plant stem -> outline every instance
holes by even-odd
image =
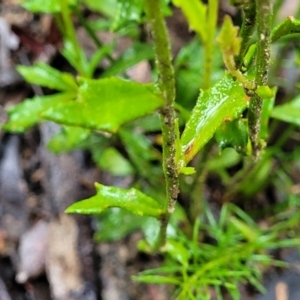
[[[70,9],[66,0],[63,0],[59,3],[61,4],[62,14],[62,19],[64,24],[65,32],[64,32],[68,41],[72,44],[76,57],[77,62],[78,60],[78,70],[77,70],[80,75],[84,75],[85,73],[81,54],[80,53],[80,47],[77,41],[76,35],[73,23],[72,24]]]
[[[217,21],[218,13],[218,0],[209,0],[208,7],[208,15],[207,22],[208,20],[207,29],[208,31],[207,38],[204,44],[205,50],[204,75],[203,83],[203,88],[206,89],[210,87],[212,70],[213,53],[214,47],[214,41]]]
[[[240,53],[236,59],[236,63],[238,68],[240,68],[243,61],[243,59],[246,53],[247,52],[251,42],[251,37],[254,30],[256,19],[256,5],[255,0],[245,0],[241,5],[242,8],[244,12],[244,16],[242,26],[240,31],[240,35],[242,39],[241,48],[241,49]]]
[[[103,45],[102,43],[97,36],[94,31],[86,20],[86,19],[82,14],[79,8],[80,7],[76,5],[75,7],[74,5],[74,10],[77,16],[85,29],[90,36],[93,41],[94,41],[95,45],[99,48],[103,47]],[[115,61],[114,60],[111,56],[110,54],[106,55],[107,59],[111,62]]]
[[[271,30],[270,30],[272,19],[272,7],[271,0],[257,0],[256,8],[257,30],[257,36],[258,42],[257,42],[256,65],[256,78],[255,76],[256,85],[259,86],[267,85],[268,76],[268,72],[270,57],[270,50]],[[248,113],[249,129],[250,136],[253,152],[254,157],[257,158],[260,152],[261,148],[259,137],[260,125],[260,121],[262,109],[262,98],[255,94],[250,100],[249,111]]]
[[[147,16],[151,26],[153,37],[156,56],[156,62],[159,73],[159,86],[162,96],[165,100],[165,105],[160,111],[160,116],[162,129],[163,143],[163,168],[166,184],[166,196],[167,198],[165,210],[165,214],[161,219],[161,227],[156,247],[157,249],[165,243],[166,237],[166,230],[170,214],[174,211],[178,193],[179,192],[177,167],[175,161],[175,154],[176,150],[175,145],[175,112],[174,108],[175,96],[175,86],[174,71],[172,63],[170,45],[167,33],[167,30],[160,5],[160,0],[146,0],[145,4]]]

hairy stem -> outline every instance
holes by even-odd
[[[175,161],[175,112],[174,108],[175,96],[175,88],[174,71],[172,63],[170,45],[168,37],[167,30],[160,6],[160,0],[146,0],[145,3],[147,16],[151,25],[156,56],[156,62],[159,73],[159,86],[162,96],[165,100],[165,104],[160,113],[163,141],[163,168],[166,184],[166,196],[167,198],[165,210],[165,214],[161,219],[161,227],[159,236],[156,247],[157,249],[165,243],[166,237],[166,229],[170,215],[174,211],[178,193],[179,192],[177,167]]]
[[[255,79],[257,86],[267,85],[269,64],[270,58],[270,50],[271,30],[270,30],[272,19],[272,0],[257,0],[256,8],[257,28],[257,35],[258,43],[257,41],[256,64],[256,74]],[[248,114],[249,128],[250,137],[253,150],[254,157],[257,158],[261,149],[259,138],[260,126],[260,121],[262,109],[262,98],[255,94],[250,100],[249,110]]]
[[[247,52],[251,42],[251,37],[253,33],[255,25],[256,19],[256,5],[255,0],[246,0],[241,4],[242,10],[243,8],[244,16],[242,26],[240,31],[240,35],[242,39],[241,49],[240,53],[236,59],[236,63],[238,68],[240,68],[244,57],[246,53]]]

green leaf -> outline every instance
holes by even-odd
[[[260,97],[264,99],[265,98],[270,98],[274,96],[274,92],[273,91],[269,86],[265,85],[261,86],[258,86],[256,90],[255,91],[256,94]]]
[[[281,105],[275,107],[272,112],[271,115],[273,118],[286,122],[299,126],[300,126],[300,96],[298,96],[292,101],[288,103]]]
[[[168,276],[152,275],[140,275],[138,276],[132,276],[133,280],[140,282],[146,283],[159,284],[164,284],[162,283],[168,284],[181,285],[182,283],[181,281],[173,277]]]
[[[190,258],[190,254],[187,248],[180,242],[173,239],[168,239],[166,244],[162,249],[163,252],[167,252],[173,259],[178,261],[178,262],[187,267]]]
[[[228,57],[229,56],[235,56],[239,54],[241,45],[242,39],[241,37],[238,37],[238,27],[234,26],[231,19],[228,15],[226,15],[219,35],[217,38],[217,42],[218,42],[224,55]]]
[[[80,78],[79,81],[79,91],[77,101],[56,106],[43,113],[44,117],[55,122],[73,126],[79,126],[91,129],[110,132],[116,132],[122,124],[148,114],[152,113],[158,108],[162,106],[164,102],[162,98],[155,94],[156,91],[152,84],[140,84],[117,78],[109,78],[96,80]]]
[[[54,135],[48,143],[47,147],[53,152],[56,153],[60,153],[60,152],[73,150],[75,148],[80,147],[80,145],[90,134],[90,130],[84,128],[78,127],[64,126],[58,134]]]
[[[95,235],[95,239],[99,242],[106,242],[117,241],[123,238],[134,231],[140,229],[143,224],[149,220],[147,219],[156,220],[149,217],[143,217],[135,215],[131,213],[126,210],[118,208],[114,208],[105,211],[98,219],[97,226],[97,231]]]
[[[27,82],[60,91],[72,91],[76,92],[78,87],[74,78],[71,74],[59,71],[44,63],[38,63],[33,66],[18,66],[17,69],[20,74],[24,77]]]
[[[34,125],[38,122],[42,120],[41,116],[40,116],[42,112],[52,107],[62,103],[71,101],[74,97],[74,93],[59,93],[54,95],[46,96],[38,96],[31,99],[27,99],[10,109],[8,111],[9,121],[2,127],[6,130],[14,132],[22,132]]]
[[[277,88],[273,88],[272,91],[272,96],[263,100],[262,112],[261,117],[261,122],[260,120],[261,125],[259,134],[259,138],[262,140],[267,140],[269,133],[269,119],[272,111],[274,107],[276,92],[277,94]]]
[[[42,1],[44,0],[26,0],[24,1],[23,1],[22,5],[24,8],[33,12],[53,13],[55,13],[60,12],[61,8],[60,4],[60,0]]]
[[[110,148],[105,149],[100,157],[100,158],[97,163],[100,167],[101,170],[105,170],[116,176],[124,176],[129,175],[134,173],[133,167],[131,166],[130,162],[123,157],[115,148],[112,147],[108,147]]]
[[[248,138],[248,131],[247,120],[239,118],[232,121],[230,120],[225,120],[220,126],[217,130],[215,136],[218,143],[220,149],[222,150],[228,147],[232,147],[239,153],[245,154],[247,152]]]
[[[188,22],[190,29],[193,30],[199,34],[203,41],[207,41],[207,32],[206,23],[207,17],[206,19],[207,6],[202,3],[201,1],[195,0],[188,0],[190,1],[182,0],[172,0],[173,4],[181,8]]]
[[[100,0],[102,1],[96,0],[83,0],[84,3],[93,11],[101,13],[109,17],[114,17],[117,11],[118,1],[119,0]]]
[[[247,99],[243,87],[232,79],[230,75],[226,75],[211,88],[207,90],[202,91],[193,110],[184,130],[181,138],[183,155],[186,165],[210,139],[216,130],[225,119],[236,119],[247,106]]]
[[[157,218],[163,213],[163,209],[158,203],[158,202],[144,194],[140,191],[133,188],[127,189],[109,186],[105,186],[98,183],[95,183],[97,194],[91,198],[83,200],[73,204],[66,209],[66,213],[93,214],[99,214],[109,208],[114,207],[119,207],[127,210],[134,214],[142,216],[149,216]]]
[[[102,75],[102,77],[107,77],[112,76],[123,73],[125,71],[129,68],[135,65],[143,60],[150,60],[154,58],[155,57],[153,47],[149,45],[138,43],[137,43],[125,50],[119,58],[115,61],[112,64]]]
[[[91,70],[92,66],[88,63],[87,59],[82,47],[79,47],[77,50],[73,42],[66,38],[64,41],[64,47],[62,51],[62,54],[81,76],[89,77]]]
[[[111,29],[112,31],[116,31],[121,28],[125,26],[127,23],[132,22],[140,22],[142,13],[143,11],[144,4],[144,0],[119,0],[117,6],[116,12],[114,16],[114,20]]]

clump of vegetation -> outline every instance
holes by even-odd
[[[240,283],[250,283],[261,291],[265,291],[261,282],[262,270],[271,265],[284,266],[283,262],[274,259],[270,250],[299,245],[299,239],[295,233],[299,226],[299,205],[292,190],[294,183],[290,177],[293,163],[298,170],[299,147],[295,146],[288,154],[283,147],[300,124],[299,101],[296,88],[291,94],[277,78],[278,71],[286,66],[284,60],[275,58],[273,53],[282,53],[295,44],[294,39],[300,32],[300,21],[291,16],[279,23],[277,17],[282,1],[260,0],[231,0],[232,4],[240,10],[240,20],[233,21],[229,15],[218,23],[218,0],[210,0],[206,5],[202,1],[116,0],[95,1],[91,0],[25,0],[22,5],[33,12],[54,14],[64,39],[62,54],[74,69],[77,75],[60,71],[41,62],[33,66],[19,66],[18,70],[27,82],[51,89],[53,93],[28,99],[8,110],[9,120],[1,128],[14,132],[23,132],[38,123],[49,120],[61,124],[61,132],[53,137],[48,147],[55,152],[69,151],[76,148],[88,149],[98,166],[118,176],[136,175],[132,187],[127,189],[96,183],[96,195],[67,207],[66,213],[102,214],[98,226],[105,226],[106,231],[96,235],[99,240],[115,240],[138,228],[143,229],[146,238],[137,245],[143,251],[164,253],[165,261],[161,268],[144,271],[133,279],[150,283],[167,283],[175,286],[174,293],[178,299],[211,299],[212,291],[221,300],[224,287],[236,300],[240,298],[238,287]],[[182,48],[176,57],[172,57],[165,16],[171,14],[174,5],[181,9],[191,30],[196,33],[194,39]],[[133,44],[115,60],[112,55],[116,43],[105,45],[97,38],[97,30],[112,30],[119,36],[131,36]],[[153,83],[143,84],[127,79],[126,70],[144,60],[153,62]],[[88,59],[76,36],[72,16],[77,17],[99,49]],[[268,187],[279,187],[281,195],[280,202],[257,211],[257,196]],[[153,45],[139,40],[141,24],[149,23]],[[217,179],[211,188],[221,192],[213,206],[205,190],[212,178]],[[82,7],[101,13],[98,21],[91,23],[81,15]],[[299,69],[299,51],[293,46],[293,59],[288,63]],[[99,73],[97,69],[105,58],[110,65]],[[283,89],[281,104],[276,105],[277,89]],[[114,145],[115,138],[122,144],[126,157]],[[281,135],[277,133],[284,121],[287,125]],[[259,226],[259,220],[265,220],[265,227]]]

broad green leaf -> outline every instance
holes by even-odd
[[[148,114],[152,113],[158,108],[162,106],[164,102],[162,98],[155,94],[156,91],[153,85],[147,84],[144,85],[117,78],[109,78],[96,80],[80,78],[79,83],[79,88],[77,101],[55,106],[43,113],[43,117],[58,123],[74,126],[80,126],[86,128],[110,132],[116,132],[122,124]]]
[[[122,73],[128,69],[129,68],[135,65],[143,60],[149,60],[154,58],[155,57],[153,47],[149,45],[138,43],[137,43],[130,47],[115,61],[112,64],[102,75],[102,77],[107,77],[116,75]]]
[[[191,160],[204,145],[208,142],[222,122],[227,119],[236,119],[247,106],[247,99],[243,87],[232,79],[230,75],[226,75],[210,89],[202,91],[193,110],[184,130],[181,139],[183,156],[186,165]]]
[[[90,130],[84,128],[78,127],[64,126],[59,133],[53,136],[49,142],[47,146],[51,151],[55,153],[59,153],[65,151],[70,151],[78,147],[80,147],[80,145],[90,134]]]
[[[207,19],[206,14],[207,10],[207,6],[202,3],[201,1],[195,0],[172,0],[173,4],[181,8],[187,20],[191,30],[193,30],[198,33],[204,42],[207,40],[207,34],[206,25]]]
[[[117,207],[125,209],[129,211],[134,214],[141,216],[149,216],[157,218],[163,213],[163,209],[153,198],[149,197],[140,191],[134,188],[126,189],[115,187],[109,186],[105,186],[95,182],[96,191],[97,191],[96,195],[88,199],[85,199],[73,204],[66,209],[66,213],[93,214],[99,214],[109,208],[113,207]]]
[[[78,87],[74,78],[71,74],[65,72],[61,72],[44,63],[38,63],[33,66],[18,66],[17,69],[20,74],[24,77],[27,82],[45,87],[56,90],[63,91],[72,91],[76,92]]]
[[[61,1],[66,1],[64,0],[50,0],[46,1],[42,0],[21,0],[22,6],[26,9],[36,13],[57,13],[61,11]],[[73,5],[77,2],[74,0],[68,0],[68,3]]]
[[[8,111],[9,121],[2,127],[6,130],[14,132],[22,132],[34,125],[38,122],[42,120],[41,116],[40,116],[42,112],[52,107],[62,103],[71,101],[74,97],[74,93],[59,93],[54,95],[46,96],[37,96],[31,99],[27,99],[10,109]]]
[[[271,116],[276,119],[290,123],[294,124],[295,125],[300,126],[300,96],[298,96],[292,101],[282,105],[276,106],[272,111]]]

